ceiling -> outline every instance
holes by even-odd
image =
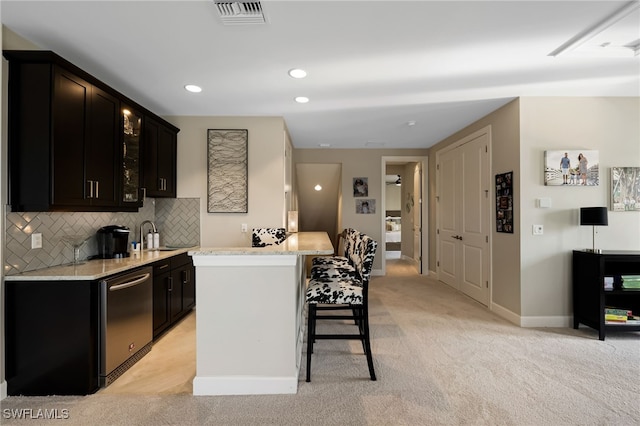
[[[593,57],[591,52],[579,55],[588,42],[555,57],[549,54],[623,8],[632,12],[597,34],[597,51],[603,43],[628,44],[640,41],[640,15],[637,1],[281,1],[262,0],[265,24],[223,25],[213,1],[1,1],[1,22],[10,30],[46,50],[52,50],[159,115],[238,116],[283,116],[295,148],[427,148],[519,96],[640,96],[640,56],[616,57]],[[295,80],[286,74],[292,68],[304,68],[309,76]],[[204,90],[196,95],[184,90],[184,84],[198,84]],[[297,96],[308,96],[311,102],[299,104],[292,100]]]

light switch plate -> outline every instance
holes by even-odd
[[[552,205],[551,198],[539,198],[538,201],[538,207],[541,208],[550,208]]]
[[[543,225],[533,225],[532,227],[532,231],[533,235],[543,235]]]

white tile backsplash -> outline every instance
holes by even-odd
[[[131,228],[130,241],[137,237],[137,229],[143,220],[153,220],[161,231],[161,245],[199,245],[200,238],[199,213],[199,199],[155,199],[147,198],[143,207],[137,213],[119,212],[103,212],[99,213],[79,212],[13,212],[7,211],[5,220],[4,257],[4,271],[6,276],[37,269],[69,263],[73,260],[73,248],[61,238],[66,235],[83,235],[91,238],[81,248],[80,256],[83,260],[97,253],[96,231],[103,226],[114,224]],[[43,246],[39,249],[31,249],[31,237],[33,233],[42,233]]]

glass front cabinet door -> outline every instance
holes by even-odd
[[[122,167],[122,197],[121,202],[123,206],[135,208],[141,207],[143,202],[141,187],[141,158],[140,160],[141,145],[142,115],[131,108],[123,104],[121,109],[123,122]]]

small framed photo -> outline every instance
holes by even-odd
[[[368,197],[368,177],[354,177],[353,180],[353,197]]]
[[[375,214],[376,210],[376,199],[357,199],[356,202],[356,214]]]

